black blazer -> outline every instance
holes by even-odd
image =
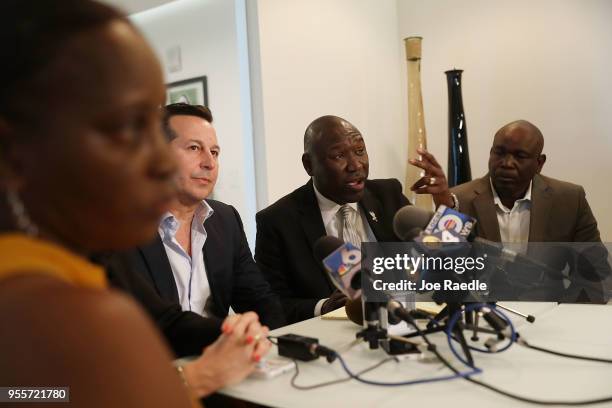
[[[292,323],[313,317],[315,305],[320,299],[327,298],[335,289],[321,264],[314,256],[313,247],[318,238],[327,235],[311,180],[304,185],[257,214],[257,232],[255,260],[274,291],[280,296],[287,321]],[[410,203],[402,193],[402,186],[396,178],[383,180],[366,180],[364,196],[358,205],[363,209],[370,227],[378,241],[398,241],[392,227],[393,217],[400,208]]]
[[[216,318],[205,318],[195,313],[187,311],[182,311],[179,304],[161,298],[146,279],[132,269],[130,260],[126,254],[117,253],[110,255],[98,255],[92,260],[105,268],[110,283],[113,287],[130,295],[143,307],[162,333],[177,357],[200,355],[203,349],[215,341],[221,333],[220,329],[222,321]]]
[[[272,329],[284,325],[285,321],[281,305],[277,296],[270,290],[270,286],[263,277],[253,259],[246,238],[239,214],[232,206],[213,200],[206,200],[215,213],[203,223],[208,235],[203,248],[203,254],[206,272],[211,291],[212,301],[212,312],[216,317],[223,318],[227,316],[230,306],[237,312],[255,311],[259,316],[261,322]],[[160,237],[156,235],[154,241],[131,252],[130,257],[133,267],[150,282],[162,298],[178,303],[178,291],[165,249]]]

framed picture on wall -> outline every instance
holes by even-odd
[[[201,77],[199,77],[173,82],[167,85],[166,96],[166,104],[182,102],[192,104],[208,106],[207,83],[206,75]]]

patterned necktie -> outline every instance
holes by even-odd
[[[361,238],[357,232],[351,216],[352,208],[347,204],[341,205],[340,211],[343,219],[342,228],[342,238],[345,242],[349,242],[358,248],[362,247],[361,246]]]

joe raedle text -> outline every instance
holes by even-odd
[[[469,282],[457,282],[450,279],[446,279],[441,282],[430,282],[423,280],[417,282],[406,280],[402,280],[398,282],[385,282],[380,279],[372,281],[373,288],[378,291],[433,291],[437,290],[454,291],[488,291],[488,284],[477,279]]]

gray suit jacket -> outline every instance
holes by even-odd
[[[601,301],[608,296],[601,283],[612,273],[607,259],[608,252],[602,244],[597,224],[587,201],[584,190],[581,186],[540,175],[533,177],[529,238],[530,246],[527,255],[545,263],[559,271],[569,266],[572,291],[565,292],[563,301]],[[500,232],[488,174],[481,178],[463,184],[450,189],[458,198],[460,211],[476,218],[477,222],[475,231],[477,236],[493,241],[500,242]],[[552,245],[544,247],[535,243],[543,242],[571,243],[597,243],[596,245],[576,244],[572,251],[568,250],[568,245]]]

